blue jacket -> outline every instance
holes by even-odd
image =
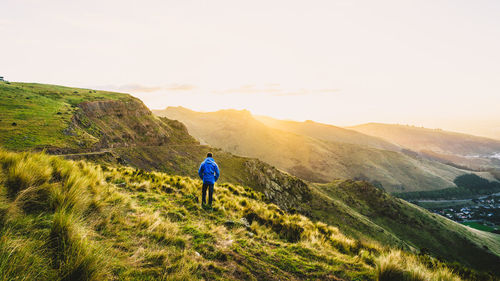
[[[218,179],[220,174],[219,173],[219,169],[213,158],[209,157],[207,157],[201,164],[198,173],[204,184],[205,183],[214,184]]]

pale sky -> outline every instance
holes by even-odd
[[[228,108],[247,109],[256,114],[296,120],[313,120],[342,126],[368,122],[411,124],[500,137],[500,0],[429,0],[303,1],[251,0],[170,1],[60,0],[0,0],[0,75],[11,81],[37,82],[129,92],[143,100],[152,109],[181,105],[195,110],[210,111]]]

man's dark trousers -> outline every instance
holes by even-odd
[[[207,187],[209,192],[208,197],[208,205],[212,205],[213,194],[214,188],[214,184],[212,183],[203,183],[202,190],[202,204],[206,204],[206,195]]]

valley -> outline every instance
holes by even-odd
[[[477,198],[450,200],[411,200],[410,202],[425,208],[430,211],[448,218],[460,223],[470,226],[477,229],[491,232],[500,233],[500,193],[495,193],[490,195]]]

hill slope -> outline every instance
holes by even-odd
[[[229,110],[207,113],[199,113],[183,108],[176,108],[170,107],[165,110],[153,112],[158,115],[181,121],[187,126],[189,133],[201,141],[230,152],[240,155],[258,158],[301,178],[311,181],[320,182],[328,182],[337,178],[346,178],[361,179],[383,185],[386,191],[393,192],[440,189],[455,186],[453,179],[466,172],[437,162],[421,158],[414,154],[407,154],[348,143],[328,141],[284,131],[269,127],[255,119],[249,112]]]
[[[312,216],[337,227],[344,233],[360,238],[377,237],[377,241],[407,249],[417,249],[421,252],[427,252],[446,260],[456,262],[487,271],[495,267],[500,261],[500,235],[479,231],[469,228],[400,199],[394,198],[365,182],[357,182],[349,181],[338,181],[327,184],[313,186]]]
[[[127,94],[82,89],[40,84],[16,83],[0,83],[0,146],[13,150],[44,150],[53,154],[62,154],[71,159],[89,159],[99,162],[115,162],[147,170],[165,171],[174,174],[196,177],[199,164],[210,150],[214,152],[222,172],[221,181],[244,184],[267,194],[269,199],[285,209],[292,208],[302,210],[301,205],[306,204],[309,197],[308,190],[303,182],[286,174],[259,160],[240,157],[200,144],[190,135],[182,123],[170,119],[157,117],[139,100]]]
[[[198,164],[210,147],[200,145],[189,136],[185,127],[179,122],[163,118],[154,117],[141,102],[127,95],[112,93],[108,95],[104,93],[98,93],[104,95],[98,100],[92,101],[93,90],[85,90],[84,94],[74,105],[72,115],[59,119],[61,114],[46,114],[47,122],[51,120],[60,128],[64,128],[60,143],[56,146],[51,145],[43,138],[52,136],[33,126],[29,132],[38,139],[41,145],[37,146],[30,142],[25,138],[20,138],[21,142],[14,149],[22,150],[23,144],[28,148],[41,149],[45,147],[52,153],[61,153],[74,152],[70,154],[65,154],[65,157],[77,159],[83,158],[106,164],[104,174],[94,181],[96,172],[90,172],[90,180],[88,176],[88,171],[98,169],[93,165],[82,163],[75,165],[57,158],[27,154],[0,153],[2,163],[0,175],[0,189],[5,196],[0,198],[0,205],[2,210],[0,218],[12,218],[4,221],[2,226],[5,231],[4,241],[8,241],[2,253],[8,255],[16,245],[23,245],[28,252],[22,252],[14,259],[4,259],[25,261],[42,265],[47,261],[52,262],[54,249],[44,242],[47,237],[47,227],[57,215],[58,221],[53,222],[54,227],[59,227],[59,222],[68,224],[62,228],[67,228],[72,238],[72,233],[79,233],[78,229],[85,229],[82,233],[95,233],[97,239],[92,235],[86,237],[94,241],[91,245],[97,244],[95,253],[99,256],[100,243],[110,246],[118,256],[117,260],[113,259],[112,271],[111,275],[126,279],[169,278],[177,279],[169,276],[180,270],[180,274],[187,272],[196,278],[212,279],[214,275],[203,275],[206,269],[184,267],[175,264],[175,260],[190,262],[193,252],[188,252],[189,257],[185,260],[183,255],[178,255],[185,249],[186,239],[165,238],[155,231],[158,225],[162,225],[164,216],[171,220],[177,220],[186,221],[182,217],[186,217],[189,222],[193,221],[196,228],[201,228],[203,232],[201,237],[208,235],[216,236],[221,233],[210,232],[214,225],[218,225],[228,217],[233,221],[244,217],[251,222],[256,221],[259,225],[270,228],[272,232],[257,229],[257,236],[261,232],[264,236],[259,237],[258,243],[263,243],[275,249],[279,248],[272,237],[277,235],[278,239],[284,239],[290,243],[297,243],[297,230],[301,236],[309,227],[300,230],[302,226],[307,225],[309,220],[298,215],[292,216],[302,222],[300,227],[289,225],[288,212],[298,212],[316,220],[321,220],[337,226],[344,232],[363,241],[377,241],[387,246],[403,248],[416,251],[432,246],[427,250],[434,255],[441,255],[443,249],[435,246],[440,244],[449,245],[449,239],[461,238],[465,241],[462,246],[475,255],[461,257],[457,258],[452,255],[441,257],[449,261],[458,261],[480,269],[489,268],[488,263],[474,264],[476,256],[487,257],[488,261],[495,263],[494,255],[497,251],[497,242],[492,235],[479,245],[488,247],[478,249],[476,239],[478,235],[472,234],[465,227],[454,229],[439,228],[440,235],[433,236],[428,234],[433,230],[424,229],[421,240],[408,237],[406,231],[413,234],[414,230],[404,225],[414,217],[423,217],[422,221],[430,225],[438,224],[428,212],[415,208],[409,210],[410,215],[406,214],[399,219],[394,219],[396,213],[399,209],[391,207],[384,212],[373,206],[373,212],[380,221],[373,219],[365,209],[358,209],[351,203],[370,199],[359,197],[363,192],[354,192],[346,197],[335,197],[337,193],[344,193],[342,189],[335,190],[332,194],[327,187],[315,185],[308,185],[299,179],[282,172],[271,166],[256,159],[237,157],[222,151],[215,151],[217,158],[226,181],[241,182],[262,193],[257,193],[250,189],[227,184],[217,185],[217,195],[225,194],[217,198],[221,213],[214,216],[207,214],[209,221],[205,221],[195,203],[200,183],[191,179],[155,173],[148,173],[142,170],[126,168],[119,163],[123,163],[138,167],[167,171],[172,174],[193,174],[196,178],[196,169]],[[353,279],[357,276],[363,280],[373,278],[373,261],[363,261],[351,270],[343,267],[351,267],[342,256],[342,262],[335,258],[337,265],[342,269],[336,269],[324,264],[310,263],[307,259],[315,259],[319,256],[296,256],[294,251],[289,261],[289,253],[280,252],[274,259],[265,259],[264,263],[256,262],[257,259],[274,252],[266,248],[261,252],[251,252],[237,258],[232,254],[228,260],[235,259],[238,264],[243,263],[250,275],[237,270],[228,272],[223,270],[219,272],[227,279],[278,279],[284,276],[289,279],[308,279],[321,278],[326,280]],[[28,95],[29,99],[23,100],[37,100],[36,96],[51,97],[46,101],[48,109],[55,102],[75,99],[75,93],[84,90],[45,85],[31,85],[12,83],[7,86],[16,87],[20,95]],[[53,260],[59,264],[50,269],[39,270],[39,274],[57,275],[61,272],[71,272],[73,267],[79,270],[80,266],[90,266],[90,268],[81,268],[92,276],[101,276],[98,269],[92,266],[94,246],[89,246],[87,250],[75,255],[76,260],[71,259],[64,261],[66,250],[61,253],[56,249],[55,253],[61,257]],[[340,239],[336,242],[316,236],[315,241],[322,241],[348,255],[351,242],[345,245],[342,241],[352,239],[341,236],[334,236]],[[137,232],[139,218],[134,218],[137,213],[153,217],[154,222],[144,224],[147,230],[141,230],[139,235],[127,233],[131,231]],[[62,204],[70,209],[73,214],[66,223],[60,219],[65,219],[65,213],[57,214],[53,212],[58,204]],[[63,133],[68,131],[79,132],[89,141],[84,145],[80,145],[77,137],[75,142],[71,141],[73,136]],[[402,205],[384,193],[373,193],[379,195],[385,200],[378,200],[385,206]],[[16,275],[20,272],[33,273],[11,264],[0,264],[0,269],[5,268]],[[3,116],[15,116],[9,102],[2,102],[1,107]],[[185,236],[193,234],[193,245],[198,245],[198,232],[192,233],[192,226],[184,231],[184,225],[179,226]],[[385,254],[378,256],[381,270],[383,271],[384,257],[389,256],[396,259],[401,258],[401,254],[385,252]],[[146,243],[147,251],[151,250],[162,252],[159,257],[162,262],[156,263],[154,256],[143,255]],[[24,133],[24,127],[13,126],[20,130],[4,130],[9,134],[7,139],[15,139],[16,134]],[[40,104],[36,102],[29,102],[24,107],[28,112],[36,113]],[[380,252],[379,246],[374,246],[370,243],[356,242],[364,245],[368,251],[375,249]],[[117,206],[117,209],[130,210],[125,213],[117,213],[106,207]],[[317,231],[328,236],[332,233],[325,229],[319,224]],[[150,235],[156,237],[160,237],[158,241],[151,244],[145,238]],[[364,183],[359,185],[368,190],[378,190],[371,185]],[[210,263],[204,263],[210,271],[217,266]],[[257,244],[251,244],[247,250],[261,248]],[[25,233],[21,241],[15,240],[19,233]],[[9,91],[0,91],[0,101],[5,98],[4,93]],[[87,241],[78,234],[75,241]],[[107,181],[102,189],[99,178]],[[11,120],[0,125],[5,126],[12,126],[9,122],[16,122]],[[181,247],[167,248],[171,245],[183,245],[182,239],[185,245]],[[230,213],[233,207],[238,209],[236,215]],[[60,235],[59,229],[54,229],[53,235]],[[468,270],[457,267],[463,275]],[[18,99],[18,107],[22,108],[22,99]],[[90,194],[85,193],[87,189],[81,186],[86,186],[90,188]],[[273,202],[279,206],[268,205],[264,202]],[[399,268],[403,265],[398,265],[399,270],[407,271],[411,269]],[[118,195],[113,191],[114,187],[120,190]],[[227,222],[228,228],[232,227],[234,222]],[[223,264],[233,268],[233,262]],[[165,269],[166,264],[174,266],[170,269]],[[70,248],[68,253],[72,256],[74,249]],[[102,206],[104,211],[98,214],[93,211],[100,211]],[[317,251],[330,251],[319,247]],[[73,206],[77,206],[78,211],[74,213]],[[252,207],[257,207],[248,212],[244,211]],[[102,221],[102,214],[109,215]],[[169,204],[169,200],[175,201],[174,205]],[[111,239],[102,242],[103,237]],[[326,260],[327,264],[331,265],[332,261]],[[178,190],[185,187],[188,191]],[[458,234],[454,232],[465,231],[464,233]],[[258,206],[270,206],[262,209]],[[282,259],[286,259],[285,263],[280,263]],[[130,198],[122,201],[121,197]],[[81,221],[86,221],[83,228]],[[90,261],[85,257],[90,254]],[[361,269],[368,265],[368,270]],[[103,272],[106,277],[111,274]],[[130,108],[138,109],[129,112]],[[431,265],[435,270],[436,263]],[[286,245],[278,245],[289,249]],[[143,211],[142,207],[150,208]],[[40,117],[40,123],[45,120]],[[159,217],[154,213],[159,211]],[[53,96],[54,91],[59,94]],[[71,263],[67,267],[64,263]],[[54,133],[60,132],[58,128]],[[162,228],[163,233],[168,232]],[[51,89],[47,94],[47,88]],[[245,201],[245,198],[253,199]],[[402,233],[397,229],[403,229]],[[268,245],[267,239],[271,239]],[[305,253],[311,253],[307,249]],[[407,259],[413,259],[410,255]],[[109,260],[109,256],[103,259]],[[316,271],[320,275],[314,275]],[[240,273],[243,277],[238,278]],[[281,276],[277,278],[274,274]]]
[[[500,159],[492,157],[500,153],[500,141],[492,139],[434,129],[421,128],[412,126],[372,123],[350,127],[348,128],[365,134],[381,138],[407,148],[420,152],[433,158],[438,159],[444,162],[449,162],[478,169],[492,167],[500,168]]]
[[[219,185],[213,212],[199,207],[198,192],[199,181],[160,173],[146,173],[129,168],[103,168],[83,162],[71,162],[40,154],[0,152],[0,180],[1,184],[0,207],[0,276],[5,280],[266,280],[392,280],[461,280],[441,263],[427,256],[418,256],[346,237],[335,228],[319,222],[315,223],[302,216],[286,214],[274,205],[262,203],[261,199],[263,195],[240,186]],[[463,269],[461,274],[470,276],[471,272]]]

